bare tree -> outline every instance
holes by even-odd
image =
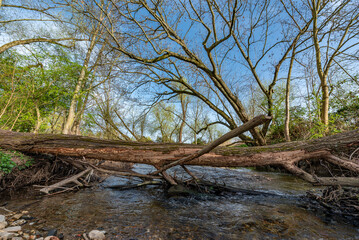
[[[5,2],[1,5],[0,1],[0,6],[5,13],[5,20],[0,21],[0,26],[9,28],[10,24],[22,24],[35,22],[39,22],[43,23],[50,22],[55,26],[55,24],[59,25],[63,24],[67,20],[63,19],[59,19],[56,12],[53,12],[59,7],[55,5],[50,7],[47,3],[40,2],[36,3],[25,3],[21,5],[9,4]],[[42,33],[43,37],[39,37],[32,34],[35,32],[30,31],[27,33],[20,32],[22,33],[17,32],[17,35],[22,35],[22,39],[12,40],[4,44],[0,45],[0,54],[13,47],[42,42],[43,43],[49,43],[58,45],[69,48],[73,47],[76,41],[81,41],[82,39],[77,38],[66,32],[67,36],[59,37],[48,37],[48,32]],[[26,12],[26,14],[34,15],[36,13],[38,17],[31,18],[27,18],[22,15],[18,16],[15,14],[9,14],[12,12],[16,13],[22,10]],[[34,35],[33,37],[29,37],[29,35]]]
[[[209,10],[215,11],[214,3],[208,1],[204,6],[207,10],[199,13],[193,3],[187,1],[172,3],[159,1],[153,2],[142,1],[132,2],[121,2],[109,1],[113,5],[105,9],[94,0],[92,3],[105,14],[105,18],[102,20],[94,13],[89,3],[73,3],[78,8],[82,8],[84,13],[100,22],[111,37],[111,41],[113,48],[122,53],[129,58],[134,60],[147,66],[158,64],[170,64],[170,61],[179,61],[196,71],[200,71],[218,92],[221,98],[225,100],[243,123],[250,119],[239,98],[232,91],[222,76],[220,67],[215,63],[217,54],[224,42],[230,39],[234,26],[238,11],[240,7],[238,1],[234,1],[233,4],[229,4],[226,13],[229,14],[231,20],[227,27],[224,23],[217,29],[216,23],[211,24],[208,32],[201,41],[200,50],[190,45],[185,31],[192,31],[192,25],[199,25],[195,28],[204,28],[208,25],[202,19],[201,14],[206,14],[213,15]],[[264,138],[256,128],[250,132],[259,144],[265,144]],[[193,23],[185,29],[183,23],[184,16]],[[233,124],[234,120],[230,120],[231,128],[235,128],[238,123]],[[121,19],[121,25],[116,24],[114,19]],[[208,105],[214,105],[212,101],[208,101]],[[124,31],[118,32],[121,27]],[[198,54],[198,50],[203,51]],[[178,78],[174,81],[180,81]],[[179,13],[175,14],[174,10]],[[167,17],[171,14],[171,18]]]
[[[98,41],[99,34],[101,34],[100,30],[101,26],[97,25],[90,36],[89,37],[89,47],[88,45],[86,56],[84,60],[83,64],[75,89],[71,102],[67,117],[64,126],[62,133],[65,134],[70,134],[74,124],[76,116],[76,108],[85,86],[88,78],[88,70],[90,62],[91,56],[93,53],[95,46]],[[101,56],[101,52],[98,52],[97,55],[96,59],[97,59]],[[79,119],[82,116],[78,116]],[[81,110],[78,111],[81,112]]]
[[[320,119],[323,124],[328,125],[329,121],[329,96],[330,94],[328,78],[329,72],[336,58],[353,50],[353,48],[359,44],[358,38],[359,30],[359,1],[345,1],[311,0],[313,1],[308,1],[313,19],[312,30],[312,41],[313,41],[316,58],[317,73],[320,80],[321,98]]]

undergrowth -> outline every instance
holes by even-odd
[[[1,173],[8,174],[12,172],[15,168],[22,170],[29,167],[34,164],[33,163],[33,159],[21,153],[14,151],[7,151],[0,149],[0,176],[2,174]]]

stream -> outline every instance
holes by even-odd
[[[309,203],[304,198],[306,191],[314,187],[299,179],[286,174],[276,173],[257,172],[249,169],[233,169],[194,167],[189,168],[198,176],[219,183],[224,183],[229,186],[272,193],[270,196],[262,195],[244,195],[240,193],[230,193],[219,196],[203,194],[199,194],[187,197],[168,197],[161,186],[152,186],[120,191],[105,187],[111,185],[136,183],[136,179],[124,179],[117,177],[110,177],[98,186],[77,191],[50,196],[42,196],[31,194],[35,189],[29,189],[29,193],[23,192],[0,196],[0,206],[7,204],[6,208],[16,211],[26,210],[39,221],[32,226],[25,225],[24,229],[55,229],[64,234],[65,239],[77,239],[76,235],[96,229],[105,230],[107,239],[359,239],[359,226],[355,226],[352,222],[343,218],[328,217],[325,212],[308,207]],[[150,167],[143,165],[135,165],[133,170],[145,173],[151,171]],[[179,169],[175,169],[177,177],[188,177]]]

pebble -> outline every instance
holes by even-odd
[[[0,240],[24,240],[22,239],[31,240],[59,240],[63,238],[63,234],[57,235],[57,229],[46,229],[47,233],[47,237],[40,237],[42,235],[34,230],[22,232],[22,228],[21,225],[27,224],[31,226],[37,222],[37,221],[27,223],[35,218],[29,215],[28,216],[28,211],[23,211],[23,212],[8,216],[10,220],[10,227],[8,227],[8,223],[5,215],[0,215]],[[90,240],[102,240],[106,239],[105,235],[106,233],[105,231],[97,230],[92,230],[88,235]],[[37,239],[36,236],[39,236]]]
[[[1,239],[5,240],[10,239],[16,236],[15,233],[4,232],[0,232],[0,239]]]
[[[24,215],[21,213],[17,214],[16,214],[11,217],[15,219],[18,220],[19,219]]]
[[[20,218],[26,220],[31,220],[36,219],[34,217],[27,215],[25,215]]]
[[[103,231],[95,230],[91,230],[93,231],[89,232],[89,238],[93,240],[103,240],[105,239],[105,235]]]
[[[49,231],[48,229],[47,236],[57,236],[57,229],[50,229]]]
[[[17,232],[21,231],[22,227],[21,229],[21,226],[12,226],[14,227],[9,227],[1,230],[1,231],[6,232]]]
[[[43,240],[60,240],[58,237],[54,236],[48,236]]]
[[[17,226],[22,225],[26,223],[26,220],[22,219],[20,219],[16,221],[12,223],[11,222],[11,226]]]
[[[5,228],[6,226],[7,228],[8,223],[5,221],[1,222],[0,223],[0,230]]]

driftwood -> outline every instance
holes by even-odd
[[[76,186],[82,187],[83,185],[79,180],[81,177],[85,175],[91,173],[89,172],[94,171],[90,168],[87,169],[73,176],[63,180],[57,183],[53,184],[49,186],[45,186],[40,189],[40,193],[41,192],[48,194],[52,191],[59,189],[63,189],[67,190],[69,189],[64,187],[69,183],[73,183],[77,185]]]
[[[350,153],[359,147],[359,130],[352,131],[318,139],[255,147],[222,147],[218,145],[230,138],[249,130],[269,120],[267,116],[260,116],[255,118],[217,140],[211,144],[202,148],[198,145],[178,144],[146,143],[125,141],[107,140],[88,137],[69,135],[60,135],[21,133],[0,130],[0,147],[32,154],[51,154],[59,156],[69,156],[84,159],[96,159],[137,163],[154,165],[158,170],[146,176],[150,178],[161,174],[171,183],[172,179],[164,170],[176,165],[194,165],[220,167],[250,167],[271,165],[280,166],[297,176],[311,183],[321,185],[338,185],[359,186],[359,178],[354,177],[348,178],[342,176],[325,178],[309,173],[298,167],[298,163],[303,160],[319,159],[349,170],[355,173],[359,173],[359,165],[355,159],[343,158],[337,153],[344,152]]]

